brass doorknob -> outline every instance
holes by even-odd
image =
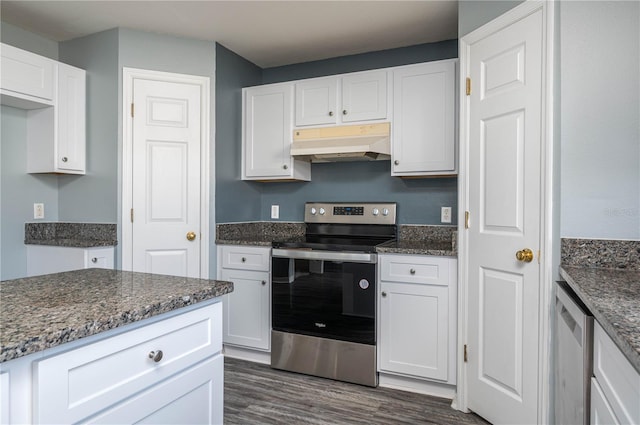
[[[524,249],[516,252],[516,257],[518,261],[526,262],[528,263],[532,261],[534,256],[533,252],[530,248],[526,248]]]
[[[186,236],[187,240],[192,241],[196,238],[196,233],[191,231],[186,234]]]

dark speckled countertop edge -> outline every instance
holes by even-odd
[[[53,246],[75,248],[81,248],[104,247],[117,246],[117,240],[95,240],[63,239],[42,239],[40,240],[33,239],[24,241],[25,245],[34,245]]]
[[[598,286],[606,283],[606,279],[599,279],[597,274],[604,274],[609,272],[613,269],[602,269],[592,268],[588,269],[589,279],[579,275],[587,269],[583,267],[575,267],[563,265],[560,269],[560,274],[575,293],[591,312],[600,325],[619,348],[638,373],[640,373],[640,347],[637,343],[634,348],[632,337],[625,335],[629,332],[637,337],[640,332],[638,324],[633,322],[625,323],[623,318],[614,318],[612,313],[616,310],[616,306],[609,298],[606,292],[595,296],[587,292],[586,288],[590,286]],[[635,280],[640,284],[640,274],[637,270],[623,271],[618,270],[619,273],[629,274],[629,278]],[[640,303],[637,310],[640,315]]]
[[[0,300],[2,307],[0,315],[0,364],[12,360],[130,324],[202,302],[214,299],[233,291],[233,282],[208,279],[199,279],[102,269],[86,269],[80,270],[4,281],[0,282]]]

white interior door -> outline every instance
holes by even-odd
[[[493,423],[524,424],[540,423],[538,416],[541,331],[540,327],[541,245],[542,205],[542,151],[544,144],[543,112],[544,100],[544,13],[541,7],[515,19],[498,31],[488,31],[467,45],[467,74],[471,79],[471,94],[467,97],[468,121],[466,130],[468,139],[467,209],[470,213],[467,234],[468,248],[466,262],[467,342],[467,407]],[[534,258],[529,262],[518,260],[515,253],[526,248],[531,250]]]
[[[133,98],[134,110],[132,128],[132,271],[192,277],[200,277],[201,198],[201,87],[193,84],[141,79],[133,79]]]

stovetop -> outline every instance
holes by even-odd
[[[396,222],[396,203],[328,203],[310,202],[305,204],[305,212],[306,232],[304,240],[273,242],[273,248],[318,250],[329,251],[375,252],[375,246],[395,239],[397,230]]]

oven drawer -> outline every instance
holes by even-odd
[[[413,255],[413,256],[385,254],[379,256],[380,268],[380,280],[383,281],[409,283],[416,283],[434,285],[441,285],[445,286],[449,285],[451,258],[443,257],[426,256],[422,257]]]
[[[229,269],[264,271],[270,271],[270,254],[271,248],[262,247],[240,246],[235,246],[227,245],[225,246],[221,246],[222,262],[222,268]]]

